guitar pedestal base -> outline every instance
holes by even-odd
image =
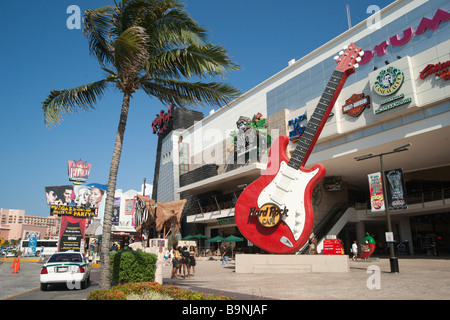
[[[262,254],[236,254],[236,263],[235,272],[238,273],[300,273],[326,273],[349,272],[349,260],[348,255],[284,255]]]

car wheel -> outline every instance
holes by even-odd
[[[45,283],[41,283],[40,286],[41,291],[46,291],[47,289],[47,284]]]

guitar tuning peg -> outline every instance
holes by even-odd
[[[364,51],[360,51],[359,54],[360,57],[364,56]]]
[[[343,53],[345,52],[341,51],[339,53],[340,56],[344,54]]]
[[[354,64],[354,67],[355,69],[359,67],[359,64]]]
[[[346,44],[343,48],[343,50],[347,50],[348,46]]]
[[[355,60],[358,62],[359,62],[363,59],[361,57],[357,57]]]
[[[335,56],[334,59],[334,60],[338,60],[339,58],[339,56]]]

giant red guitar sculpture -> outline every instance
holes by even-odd
[[[364,52],[352,43],[347,47],[335,58],[337,65],[299,142],[290,160],[286,152],[289,141],[288,136],[280,136],[273,144],[270,151],[268,167],[263,175],[244,190],[237,202],[235,208],[235,220],[242,234],[255,245],[271,253],[287,254],[296,252],[305,245],[311,234],[313,223],[313,213],[311,199],[313,189],[325,175],[325,166],[318,164],[307,170],[304,166],[325,124],[337,98],[348,76],[354,73]]]

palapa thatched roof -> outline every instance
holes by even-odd
[[[185,204],[187,200],[186,199],[165,203],[157,202],[156,215],[155,219],[155,210],[154,206],[155,200],[144,197],[145,196],[138,195],[138,198],[145,202],[148,212],[148,218],[147,223],[156,222],[156,231],[160,232],[164,229],[164,225],[168,231],[171,227],[173,223],[174,228],[173,232],[178,232],[180,228],[180,221],[182,212]]]

